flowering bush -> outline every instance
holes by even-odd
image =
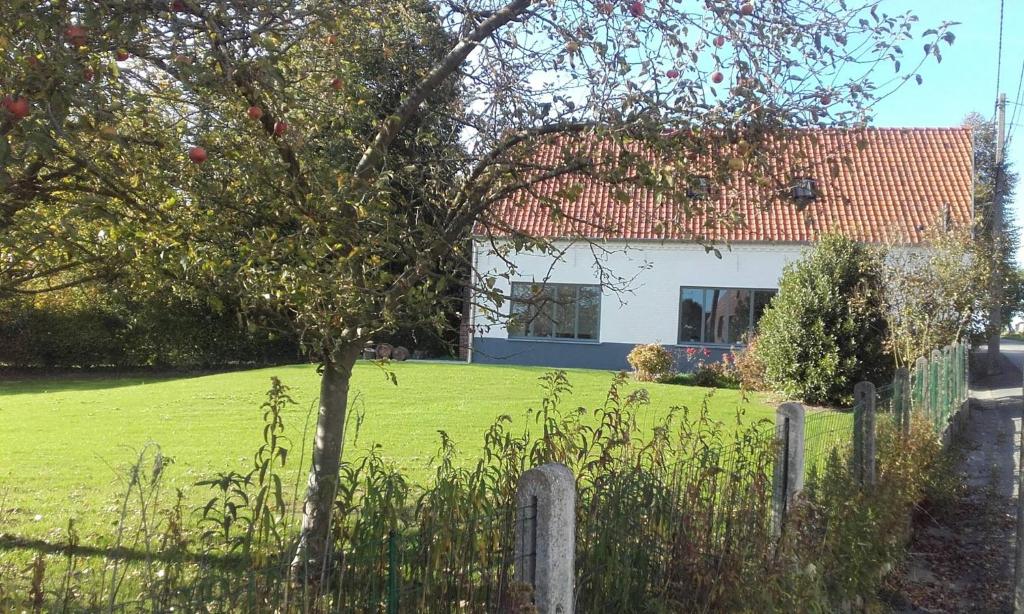
[[[719,362],[699,361],[694,372],[694,384],[698,386],[722,388],[733,388],[738,387],[740,382],[733,353],[726,353]]]
[[[627,356],[627,360],[633,369],[635,378],[640,381],[655,381],[671,374],[672,368],[675,362],[672,353],[658,343],[637,345]]]

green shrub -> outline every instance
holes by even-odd
[[[30,297],[10,297],[0,301],[0,365],[19,367],[65,368],[74,367],[139,367],[206,368],[236,364],[294,361],[300,356],[297,342],[292,339],[245,326],[238,316],[238,309],[223,301],[216,301],[217,307],[185,298],[172,296],[154,296],[135,298],[101,287],[79,287]]]
[[[891,377],[891,362],[885,355],[887,333],[881,291],[882,254],[877,250],[837,235],[828,235],[802,258],[786,267],[781,280],[779,291],[759,323],[758,355],[763,363],[766,384],[782,393],[814,404],[844,404],[850,402],[853,385],[859,381],[885,381]]]
[[[660,344],[655,344],[638,345],[627,355],[627,360],[633,369],[636,379],[640,381],[656,381],[671,374],[674,363],[674,356]]]

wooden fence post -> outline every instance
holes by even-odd
[[[548,463],[524,472],[519,479],[516,496],[517,507],[516,514],[515,559],[514,579],[533,587],[533,603],[538,614],[572,614],[574,606],[575,562],[575,508],[576,502],[575,479],[570,470],[562,463]]]
[[[855,461],[859,459],[861,464],[859,468],[855,468],[856,474],[866,486],[874,486],[876,482],[876,406],[877,400],[876,389],[873,383],[864,381],[855,385],[854,390],[855,403],[854,426],[855,432],[854,441],[861,441],[861,449],[859,454],[855,453]]]
[[[802,491],[804,475],[805,429],[805,412],[801,403],[787,402],[778,406],[776,414],[776,454],[773,477],[772,524],[774,534],[778,536],[782,534],[786,516],[796,496]]]

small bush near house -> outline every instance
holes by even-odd
[[[764,365],[765,382],[778,392],[815,404],[849,404],[854,383],[860,381],[887,381],[891,375],[891,361],[886,355],[887,328],[882,295],[882,254],[877,250],[838,235],[827,235],[801,259],[787,266],[780,282],[780,289],[759,323],[758,353]]]
[[[745,347],[733,353],[735,370],[741,387],[746,390],[755,391],[761,391],[766,389],[765,380],[765,369],[764,364],[757,351],[758,341],[755,335]]]
[[[640,381],[656,381],[670,375],[675,362],[672,353],[658,343],[637,345],[627,356],[627,360],[634,371],[635,378]]]
[[[738,388],[740,384],[733,353],[725,353],[720,361],[708,361],[704,359],[708,354],[705,348],[701,358],[696,360],[693,370],[693,384],[697,386],[721,388]],[[691,364],[695,363],[688,350],[687,354]]]

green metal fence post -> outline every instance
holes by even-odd
[[[959,365],[960,354],[959,349],[959,342],[950,345],[951,351],[950,378],[951,384],[951,400],[954,407],[958,406],[960,397]]]
[[[961,402],[968,400],[969,395],[970,346],[968,341],[962,341],[962,355],[963,359],[962,364],[962,372],[961,374],[963,385],[962,397]]]
[[[399,600],[398,579],[399,569],[397,541],[399,536],[395,530],[390,530],[388,538],[388,589],[387,614],[398,614],[399,610]]]
[[[942,362],[942,353],[938,350],[932,350],[932,359],[928,361],[928,393],[929,391],[928,405],[932,412],[932,423],[935,427],[936,431],[942,431],[942,410],[939,405],[939,366]]]
[[[948,419],[952,412],[952,407],[950,389],[951,375],[950,360],[951,352],[949,347],[942,348],[941,375],[941,382],[942,404],[944,416],[944,421]]]

